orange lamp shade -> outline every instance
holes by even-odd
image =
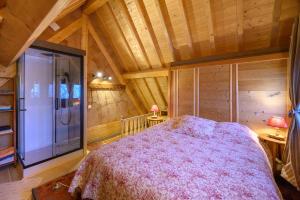
[[[277,128],[288,128],[288,126],[285,119],[283,117],[273,116],[269,118],[267,122],[267,125],[270,126]]]
[[[157,105],[152,105],[151,110],[153,112],[158,112],[159,110],[159,109]]]

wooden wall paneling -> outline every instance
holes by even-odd
[[[239,65],[238,71],[239,75],[238,85],[239,89],[239,112],[240,122],[245,124],[254,130],[258,132],[266,132],[272,130],[266,126],[266,120],[273,115],[277,116],[281,116],[285,117],[287,114],[287,90],[286,86],[287,78],[287,64],[285,59],[280,61],[269,61],[258,63],[253,63],[243,64]]]
[[[194,108],[195,100],[195,88],[194,81],[195,77],[194,76],[194,69],[185,69],[183,70],[179,70],[178,73],[178,79],[176,85],[177,86],[178,85],[178,103],[176,115],[182,115],[187,114],[194,115],[195,111],[195,106]]]
[[[151,105],[148,100],[145,96],[143,91],[141,90],[139,84],[138,86],[138,82],[135,78],[134,80],[129,80],[128,84],[130,84],[133,86],[131,87],[135,89],[138,96],[141,100],[146,111],[148,111],[151,106]]]
[[[88,135],[89,133],[88,141],[86,142],[90,143],[98,141],[102,141],[112,136],[117,135],[121,132],[121,124],[119,120],[117,121],[110,122],[108,123],[102,124],[88,128]]]
[[[173,98],[174,94],[173,89],[175,88],[173,84],[172,85],[172,81],[174,80],[174,78],[172,74],[175,72],[170,70],[169,69],[168,82],[168,117],[173,117],[173,105],[174,103]]]
[[[82,24],[82,18],[80,18],[69,25],[63,29],[59,31],[54,35],[47,40],[48,42],[59,43],[61,42],[67,38],[81,28]]]
[[[230,65],[222,65],[218,66],[199,67],[199,87],[200,95],[199,102],[200,100],[199,113],[200,116],[218,121],[230,121]]]
[[[12,77],[16,76],[16,65],[15,63],[7,67],[5,67],[0,65],[0,77]],[[4,84],[8,82],[8,80],[6,79],[0,79],[0,87],[4,85]]]
[[[121,74],[119,71],[119,70],[115,63],[112,59],[110,55],[108,53],[105,46],[103,44],[94,29],[93,26],[89,20],[88,21],[88,28],[90,33],[96,42],[96,43],[110,65],[110,66],[114,73],[118,81],[122,84],[126,84],[126,83]],[[132,94],[128,87],[126,87],[126,92],[130,99],[137,109],[139,113],[144,113],[144,111],[137,100]]]
[[[231,116],[231,121],[233,122],[237,122],[239,121],[239,117],[238,92],[238,65],[236,64],[231,64],[230,67],[230,94]]]
[[[7,5],[3,10],[3,16],[5,20],[1,23],[0,38],[0,64],[7,66],[12,63],[16,61],[23,52],[30,46],[55,18],[64,8],[71,0],[49,0],[47,1],[7,1]]]
[[[157,77],[158,84],[159,84],[162,91],[163,96],[166,101],[165,105],[167,109],[168,105],[168,96],[167,98],[168,90],[168,77],[166,76],[164,77]]]
[[[173,87],[169,87],[171,91],[170,90],[171,97],[169,98],[173,101],[169,103],[172,105],[170,115],[172,117],[177,117],[178,115],[178,102],[179,94],[178,96],[179,76],[179,70],[173,70],[175,71],[170,71],[170,75],[172,75],[172,76],[170,84]]]

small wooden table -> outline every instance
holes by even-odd
[[[282,155],[283,149],[286,143],[286,139],[282,140],[280,140],[273,138],[269,137],[268,134],[259,134],[258,136],[260,140],[266,143],[269,147],[270,148],[273,160],[272,159],[273,165],[273,171],[275,174],[276,170],[276,159],[277,157],[280,161],[282,159]]]
[[[148,126],[150,127],[158,124],[166,120],[164,117],[159,116],[155,118],[154,119],[151,115],[150,117],[147,117]]]

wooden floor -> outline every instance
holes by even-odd
[[[75,160],[65,163],[64,165],[55,167],[50,170],[45,171],[32,177],[28,178],[21,179],[21,175],[18,170],[16,166],[9,166],[0,168],[0,199],[15,200],[32,200],[32,189],[49,182],[54,179],[58,178],[75,171],[78,167],[81,160]],[[110,143],[120,138],[113,138],[108,140],[104,141],[95,142],[88,145],[88,151],[94,150],[100,147],[101,145]]]

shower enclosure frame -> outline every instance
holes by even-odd
[[[84,65],[84,57],[86,54],[86,52],[80,49],[73,48],[65,46],[58,44],[38,40],[33,43],[29,48],[40,50],[48,51],[48,52],[61,54],[80,58],[80,81],[81,85],[80,98],[80,147],[57,155],[53,155],[52,157],[41,160],[28,165],[25,165],[19,153],[19,142],[18,142],[20,137],[19,132],[19,117],[16,118],[16,133],[17,131],[16,138],[17,156],[19,160],[22,165],[23,169],[29,168],[54,159],[75,152],[79,150],[83,150],[84,148],[84,111],[84,106],[85,102],[84,97],[85,90],[84,76],[85,72]],[[20,111],[27,111],[20,109],[20,99],[19,92],[17,92],[16,97],[16,101],[17,117]],[[17,86],[16,91],[20,91],[20,81],[17,77]],[[17,68],[17,75],[19,76],[20,71],[18,66]],[[17,67],[20,63],[20,58],[17,62]],[[54,129],[54,133],[56,138],[56,129]],[[55,66],[53,71],[56,71]],[[53,80],[54,82],[57,80]]]

